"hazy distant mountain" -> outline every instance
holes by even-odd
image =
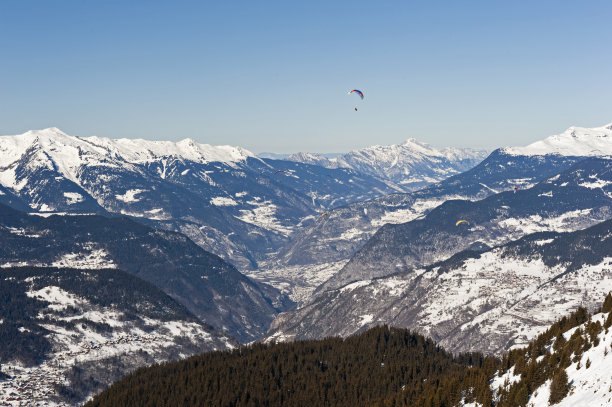
[[[284,153],[263,152],[258,154],[257,153],[257,157],[264,159],[268,159],[283,160],[290,156],[292,154]]]
[[[416,189],[472,168],[486,157],[488,151],[466,148],[458,148],[448,147],[441,150],[412,138],[399,145],[373,146],[343,154],[330,158],[320,154],[306,153],[299,153],[289,156],[287,160],[322,166],[328,168],[350,168],[362,173],[388,179],[409,189]]]

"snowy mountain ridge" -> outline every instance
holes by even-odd
[[[97,154],[107,159],[121,159],[127,162],[141,163],[152,161],[161,157],[173,156],[202,163],[213,162],[233,162],[242,161],[249,157],[256,157],[253,153],[243,148],[225,145],[219,146],[198,143],[189,137],[177,142],[169,141],[156,141],[140,139],[113,139],[95,136],[86,137],[70,136],[56,127],[50,127],[42,130],[31,130],[19,135],[5,136],[0,136],[0,166],[4,166],[19,158],[20,154],[24,149],[24,145],[31,145],[38,142],[47,151],[55,151],[51,148],[65,147],[79,149],[80,157],[84,155]],[[78,156],[72,155],[72,158],[76,160]],[[67,154],[75,152],[71,149]]]
[[[526,156],[554,154],[565,156],[608,156],[612,155],[612,123],[604,126],[593,128],[588,128],[573,126],[569,128],[561,134],[549,136],[546,139],[535,142],[524,147],[507,147],[502,150],[509,155],[528,155]]]
[[[114,140],[97,137],[82,138],[70,136],[55,128],[27,132],[21,135],[0,137],[0,202],[24,211],[67,213],[115,213],[134,217],[153,226],[182,232],[204,248],[231,261],[241,268],[254,268],[269,252],[277,250],[291,232],[303,221],[311,221],[326,208],[405,190],[392,182],[361,174],[349,169],[330,169],[288,161],[261,159],[238,147],[223,146],[214,147],[187,139],[176,143],[172,142],[121,139]]]
[[[207,144],[200,144],[189,138],[177,142],[165,141],[153,141],[141,139],[113,139],[95,136],[87,137],[70,136],[55,127],[38,130],[31,130],[20,135],[0,136],[0,167],[4,167],[19,159],[25,150],[35,145],[39,145],[62,169],[73,168],[97,160],[110,165],[119,160],[130,163],[144,163],[171,156],[201,163],[216,162],[222,162],[229,163],[243,161],[248,157],[256,156],[244,148],[225,145],[221,146],[214,146]],[[69,171],[62,171],[66,175]]]
[[[414,138],[410,138],[401,144],[389,145],[376,145],[357,150],[331,158],[326,157],[320,154],[300,152],[289,156],[287,160],[322,166],[328,168],[349,168],[367,174],[385,178],[404,186],[415,188],[439,181],[466,170],[476,165],[486,157],[488,151],[469,148],[463,148],[447,147],[443,149],[438,149]]]

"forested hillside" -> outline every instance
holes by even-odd
[[[259,344],[230,351],[208,353],[182,361],[140,369],[96,397],[87,407],[128,405],[149,406],[165,405],[266,406],[400,406],[439,407],[464,406],[483,407],[546,406],[569,400],[563,405],[590,406],[612,398],[607,384],[610,380],[607,335],[612,322],[612,295],[608,294],[600,311],[592,316],[583,307],[558,321],[525,348],[515,349],[498,359],[477,354],[465,354],[454,357],[430,340],[406,330],[380,326],[343,340],[339,338],[265,345]],[[590,395],[595,382],[599,383],[594,393],[600,392],[595,403]],[[577,379],[568,381],[568,371]],[[602,355],[595,361],[595,353],[600,351]],[[593,370],[584,375],[593,363]]]
[[[370,405],[403,389],[411,402],[417,402],[431,383],[455,375],[463,375],[470,365],[495,365],[495,359],[484,359],[480,354],[468,354],[454,357],[430,340],[405,330],[381,326],[344,340],[339,338],[269,345],[259,344],[231,351],[206,353],[177,363],[165,364],[138,370],[95,398],[88,406],[156,406],[160,405],[189,406],[349,406]]]

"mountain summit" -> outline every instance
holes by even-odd
[[[448,147],[440,150],[414,138],[410,138],[401,144],[391,145],[377,145],[353,151],[330,159],[318,154],[308,153],[297,153],[290,156],[286,160],[318,165],[328,168],[349,168],[365,174],[387,179],[410,189],[415,189],[444,179],[473,167],[485,158],[488,152],[484,150]]]
[[[601,127],[588,128],[573,126],[569,128],[561,134],[551,136],[523,147],[511,147],[503,149],[505,153],[512,155],[542,155],[553,154],[565,156],[603,156],[612,155],[612,123]]]

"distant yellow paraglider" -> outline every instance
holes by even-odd
[[[460,220],[456,222],[456,226],[458,226],[462,223],[467,223],[465,224],[469,225],[469,222],[466,220]]]

